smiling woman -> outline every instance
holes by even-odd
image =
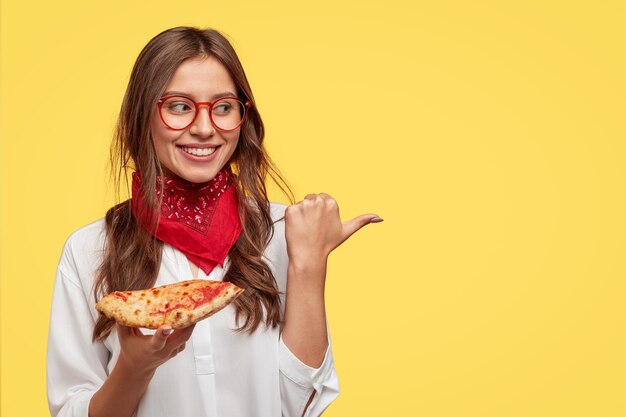
[[[196,183],[206,182],[213,178],[226,164],[234,153],[238,143],[245,105],[240,103],[234,92],[236,87],[227,70],[216,58],[211,56],[187,59],[178,67],[166,87],[165,97],[159,101],[159,117],[151,117],[151,127],[155,151],[166,176],[179,178]]]
[[[74,232],[67,241],[57,270],[52,307],[47,356],[48,396],[52,416],[126,417],[205,416],[319,416],[338,395],[338,385],[327,331],[324,298],[327,259],[330,253],[364,225],[383,221],[372,213],[341,223],[337,203],[327,194],[308,194],[303,201],[288,207],[268,201],[265,184],[268,175],[290,196],[290,190],[271,163],[263,145],[264,129],[248,80],[230,43],[216,30],[179,27],[162,32],[145,45],[134,66],[122,106],[112,150],[112,159],[117,185],[132,170],[132,198],[112,207],[103,218]],[[146,334],[98,314],[94,304],[108,293],[151,288],[191,279],[231,282],[244,290],[238,299],[210,318],[177,331],[166,325]]]

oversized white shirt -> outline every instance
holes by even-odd
[[[319,416],[338,395],[338,385],[330,344],[322,364],[317,370],[305,365],[283,344],[280,328],[266,328],[263,324],[252,334],[235,331],[234,307],[230,305],[221,311],[197,324],[185,350],[158,368],[138,406],[136,417],[301,417],[311,394],[316,393],[304,416]],[[66,241],[57,270],[52,303],[47,355],[47,384],[49,407],[53,417],[87,417],[89,401],[113,369],[121,351],[115,329],[103,342],[92,342],[93,328],[98,316],[93,295],[94,276],[101,261],[105,235],[104,220],[100,219],[74,232]],[[271,203],[271,213],[275,220],[273,237],[265,251],[265,258],[275,277],[281,294],[281,314],[282,318],[288,264],[283,219],[285,205]],[[188,262],[183,253],[168,244],[164,244],[162,260],[155,287],[193,278]],[[218,265],[207,277],[200,269],[197,278],[222,281],[227,263],[224,269]]]

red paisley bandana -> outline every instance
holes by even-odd
[[[155,187],[157,200],[161,197],[161,180],[164,187],[160,214],[156,233],[151,233],[157,238],[177,248],[208,275],[218,263],[223,266],[225,258],[242,231],[238,209],[236,189],[233,185],[233,173],[227,168],[218,173],[215,178],[206,183],[199,184],[158,176]],[[142,207],[142,200],[139,196],[142,178],[140,173],[134,172],[132,178],[132,210],[136,219]],[[138,221],[147,229],[147,213]]]

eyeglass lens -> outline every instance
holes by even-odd
[[[196,115],[196,107],[190,99],[183,97],[170,97],[164,101],[161,107],[161,115],[166,124],[172,128],[177,129],[183,129],[189,126],[193,121]],[[244,104],[233,98],[223,98],[213,103],[211,111],[211,118],[216,128],[224,130],[232,130],[236,128],[241,124],[245,109]]]

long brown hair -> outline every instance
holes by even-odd
[[[263,148],[264,126],[256,107],[253,95],[243,68],[232,46],[224,36],[215,30],[189,27],[177,27],[164,31],[155,37],[143,48],[134,65],[123,101],[111,148],[111,164],[114,183],[118,194],[123,180],[128,188],[129,171],[138,170],[143,178],[139,193],[144,198],[146,214],[155,228],[160,206],[154,187],[156,176],[162,176],[163,172],[153,146],[150,125],[157,103],[171,77],[185,59],[212,56],[221,62],[228,71],[237,88],[237,95],[253,103],[242,127],[238,145],[230,161],[231,166],[236,174],[235,184],[238,192],[240,217],[245,228],[229,253],[230,263],[224,279],[246,290],[235,300],[236,318],[241,330],[252,332],[263,322],[272,328],[279,324],[279,292],[271,270],[262,258],[264,250],[274,231],[265,182],[268,175],[293,203],[293,194]],[[139,225],[132,213],[129,199],[110,208],[105,216],[106,240],[102,263],[95,279],[94,294],[96,300],[108,292],[148,288],[154,286],[160,267],[163,243]],[[115,323],[101,314],[92,333],[94,341],[106,338]]]

